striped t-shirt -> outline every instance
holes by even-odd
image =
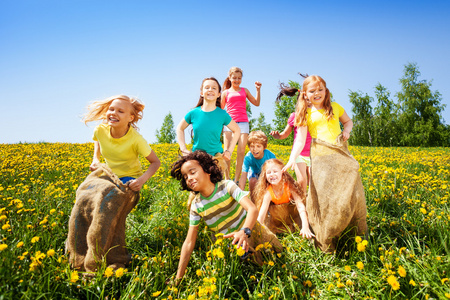
[[[218,233],[223,233],[232,232],[239,229],[243,224],[247,213],[238,202],[249,193],[244,191],[243,191],[231,180],[223,180],[215,184],[215,190],[210,196],[206,198],[198,194],[191,204],[190,213],[190,226],[197,226],[202,218],[211,230]]]

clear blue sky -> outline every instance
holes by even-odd
[[[442,95],[442,103],[447,105],[443,115],[446,123],[450,124],[450,1],[282,1],[156,1],[14,0],[0,0],[0,99],[3,112],[0,122],[0,143],[35,142],[90,142],[94,125],[85,126],[80,119],[88,102],[119,94],[138,96],[146,105],[143,120],[138,124],[144,137],[151,143],[156,142],[155,131],[161,127],[165,115],[171,112],[176,125],[197,102],[203,77],[214,76],[223,82],[230,67],[239,66],[244,70],[243,85],[255,95],[254,80],[262,81],[261,106],[252,109],[254,118],[264,112],[267,123],[272,123],[274,106],[278,83],[290,80],[302,81],[297,72],[322,75],[336,100],[351,116],[351,105],[348,99],[349,91],[361,91],[374,97],[374,86],[380,83],[389,89],[392,97],[400,90],[399,80],[407,63],[416,62],[423,80],[432,81],[432,91],[438,90]]]

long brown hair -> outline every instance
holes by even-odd
[[[213,80],[214,81],[218,84],[219,90],[219,96],[216,100],[216,107],[219,107],[220,109],[221,103],[221,86],[217,79],[213,77],[209,77],[204,79],[203,80],[200,89],[201,92],[203,88],[203,86],[205,81],[209,80]],[[204,98],[201,94],[199,100],[195,107],[203,106]]]
[[[266,175],[266,170],[270,164],[275,164],[283,168],[284,166],[283,162],[278,159],[269,159],[263,164],[260,175],[255,187],[255,190],[253,194],[255,197],[255,204],[260,211],[263,202],[264,196],[266,193],[270,184],[267,180]],[[282,179],[282,184],[287,183],[291,194],[291,202],[293,202],[292,195],[298,195],[303,203],[305,203],[305,197],[302,189],[290,174],[286,171],[287,172],[283,172]]]

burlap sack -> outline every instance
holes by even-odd
[[[265,221],[265,225],[275,234],[280,233],[293,232],[297,230],[295,224],[297,224],[298,228],[301,228],[301,219],[296,206],[294,203],[289,202],[282,204],[277,204],[271,203],[268,209],[268,215]]]
[[[127,215],[138,202],[139,194],[133,191],[123,184],[115,174],[105,165],[101,164],[97,170],[88,175],[84,182],[79,186],[76,192],[76,202],[72,210],[69,222],[69,229],[66,249],[69,254],[69,261],[72,267],[80,270],[95,271],[105,258],[106,264],[114,268],[122,267],[130,261],[130,256],[126,248],[125,239],[125,224]]]
[[[263,260],[261,250],[255,251],[258,245],[264,244],[268,242],[272,247],[275,252],[279,253],[283,250],[283,246],[274,233],[268,229],[265,225],[261,224],[257,221],[253,227],[251,236],[249,240],[249,252],[253,254],[252,258],[258,265],[263,265]]]
[[[306,203],[306,207],[310,225],[315,235],[315,245],[323,251],[330,252],[335,251],[337,241],[342,232],[349,228],[357,235],[362,235],[367,234],[367,225],[366,221],[367,213],[364,191],[359,172],[359,164],[348,151],[347,142],[343,142],[341,135],[337,139],[337,144],[333,145],[317,139],[313,139],[311,145],[311,176],[309,190]]]

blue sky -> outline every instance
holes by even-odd
[[[449,1],[251,1],[166,1],[0,0],[0,99],[4,112],[0,121],[0,143],[35,142],[91,142],[94,124],[85,127],[80,118],[89,102],[120,93],[139,97],[146,105],[143,119],[139,124],[141,134],[151,143],[156,142],[155,131],[161,127],[165,115],[171,112],[176,125],[197,102],[202,79],[213,75],[222,83],[230,66],[240,66],[244,72],[242,85],[255,95],[254,81],[262,81],[261,106],[252,108],[254,118],[264,112],[267,122],[272,123],[275,97],[278,91],[278,83],[290,80],[302,81],[297,72],[320,75],[324,78],[335,99],[351,116],[351,105],[348,99],[349,91],[360,91],[374,97],[374,86],[381,82],[391,93],[391,99],[400,89],[399,79],[403,76],[404,66],[410,62],[417,63],[423,80],[432,81],[432,90],[442,93],[442,103],[447,105],[443,115],[446,123],[450,124],[450,61],[449,57],[450,41],[450,5]]]

